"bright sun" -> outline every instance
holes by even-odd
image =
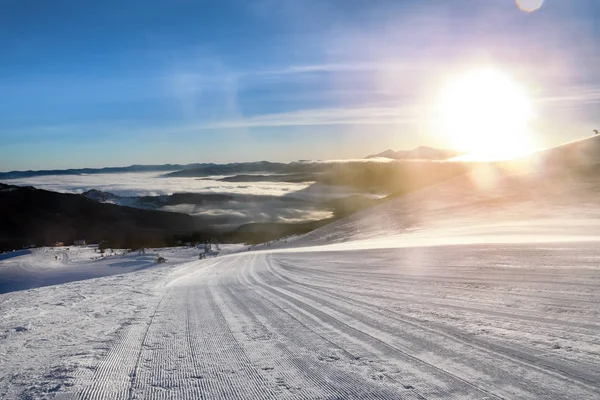
[[[447,84],[441,94],[437,104],[435,125],[438,132],[450,146],[467,154],[463,159],[482,160],[495,160],[508,159],[534,152],[534,147],[529,126],[533,114],[530,99],[526,92],[508,76],[497,70],[485,69],[470,72],[460,76]]]

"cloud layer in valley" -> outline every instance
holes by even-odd
[[[311,184],[307,183],[267,182],[238,183],[222,182],[216,180],[224,176],[213,176],[212,179],[194,178],[161,177],[162,173],[147,173],[100,174],[86,175],[61,175],[25,178],[5,181],[9,184],[24,186],[33,186],[37,188],[66,193],[82,193],[88,190],[93,189],[122,196],[150,196],[167,195],[184,192],[189,193],[222,193],[277,196],[287,195],[306,188]]]
[[[161,210],[185,213],[202,218],[209,225],[224,229],[254,222],[294,223],[324,219],[333,216],[332,210],[321,203],[328,200],[360,194],[347,187],[310,183],[264,182],[246,182],[242,183],[217,181],[224,176],[214,176],[203,178],[190,178],[162,177],[163,173],[146,173],[97,174],[85,175],[57,175],[14,179],[6,182],[13,185],[28,186],[65,193],[82,193],[93,189],[123,197],[117,204],[139,206],[132,198],[139,196],[162,196],[176,193],[221,194],[234,195],[230,198],[202,199],[200,204],[179,203],[166,205],[156,204]]]

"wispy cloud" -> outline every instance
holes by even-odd
[[[420,66],[413,63],[399,62],[372,62],[368,63],[360,62],[348,62],[344,63],[334,63],[312,64],[287,66],[279,69],[273,69],[253,72],[251,75],[287,75],[324,72],[322,73],[347,72],[362,72],[388,70],[403,70],[419,68],[425,68],[425,65]]]
[[[579,104],[592,104],[600,102],[600,88],[596,87],[584,88],[581,87],[577,88],[572,88],[557,94],[539,98],[537,101],[544,103],[548,103],[559,104],[563,103],[571,106]]]
[[[223,121],[195,126],[196,129],[223,129],[265,127],[304,126],[335,125],[343,125],[360,124],[364,125],[377,124],[398,124],[414,122],[416,118],[413,106],[402,107],[388,106],[381,107],[347,108],[338,108],[303,110],[281,113],[267,114],[227,121]]]
[[[185,134],[191,132],[217,130],[231,130],[251,128],[259,128],[346,125],[396,125],[421,123],[431,104],[421,104],[399,105],[391,103],[385,103],[354,107],[347,107],[308,109],[277,113],[262,114],[246,117],[242,116],[203,122],[197,122],[185,124],[171,124],[167,122],[151,126],[141,121],[127,120],[80,124],[65,124],[25,127],[12,130],[5,129],[5,133],[14,136],[14,142],[33,139],[42,140],[45,136],[68,135],[72,132],[93,132],[117,135],[124,132],[129,135],[176,134]],[[600,87],[578,87],[565,89],[552,94],[535,98],[536,102],[552,106],[576,108],[583,105],[600,103]],[[297,67],[290,67],[289,71],[294,71],[345,68],[341,63],[328,65]]]

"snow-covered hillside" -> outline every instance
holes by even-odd
[[[131,265],[132,272],[0,294],[0,398],[125,399],[600,399],[600,212],[594,177],[509,173],[486,169],[394,200],[322,228],[307,235],[250,251],[242,247],[227,255],[199,261],[197,249],[160,249],[168,263],[144,265],[146,255],[128,254],[95,261],[92,250],[56,260],[61,250],[45,249],[0,260],[0,274],[29,268],[28,277],[61,272],[64,282],[85,271],[110,271]]]
[[[133,272],[156,267],[158,257],[164,257],[170,265],[177,265],[199,258],[199,254],[204,251],[194,247],[188,247],[138,250],[131,252],[121,249],[107,249],[102,253],[95,244],[91,246],[48,247],[17,251],[0,254],[0,294],[13,291],[61,284],[65,283]],[[225,245],[220,247],[223,255],[243,249],[243,245]]]
[[[300,237],[286,240],[294,246],[321,245],[352,241],[356,249],[356,241],[367,242],[366,247],[392,247],[412,245],[440,244],[454,242],[526,241],[598,240],[600,233],[600,208],[598,202],[600,183],[594,168],[595,162],[589,161],[594,155],[600,161],[600,137],[594,137],[549,150],[541,154],[539,159],[533,159],[518,165],[496,165],[482,164],[465,175],[398,198],[318,229]],[[580,172],[579,167],[589,168],[586,173]]]

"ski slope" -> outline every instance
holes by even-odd
[[[367,399],[488,399],[562,398],[597,399],[600,395],[600,253],[597,242],[470,244],[361,250],[309,248],[246,252],[194,262],[182,249],[179,260],[129,273],[5,294],[0,297],[2,303],[0,397],[20,398],[146,399],[280,399],[362,398]],[[165,257],[175,261],[178,249],[164,250]]]
[[[194,249],[160,249],[169,262],[112,275],[109,261],[101,260],[106,276],[0,294],[0,398],[121,399],[600,399],[600,213],[595,185],[570,179],[542,180],[499,174],[493,188],[481,186],[473,175],[402,197],[304,235],[251,250],[240,248],[227,255],[200,261]],[[47,269],[64,271],[64,277],[73,277],[78,266],[89,269],[91,260],[71,256],[63,265],[44,266],[48,250],[18,255],[0,262],[0,276],[6,265],[29,265],[30,276]]]
[[[196,270],[170,284],[152,304],[143,323],[134,324],[116,340],[96,369],[75,379],[74,398],[106,398],[325,399],[329,398],[404,399],[563,398],[597,399],[600,394],[599,331],[598,315],[600,272],[589,264],[598,264],[599,252],[579,245],[565,245],[555,250],[521,245],[387,250],[361,253],[365,263],[358,263],[353,252],[256,254],[227,257],[199,263]],[[478,261],[484,256],[492,263],[483,269]],[[568,269],[547,266],[570,264]],[[529,262],[536,255],[537,263]]]

